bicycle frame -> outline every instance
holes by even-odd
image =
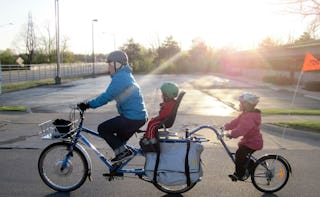
[[[200,127],[196,128],[189,133],[189,136],[199,131],[200,130],[205,129],[209,129],[213,131],[216,135],[219,140],[223,146],[228,155],[235,164],[235,153],[231,152],[229,148],[226,144],[224,140],[223,139],[224,133],[222,132],[220,132],[212,126],[204,125],[202,126],[198,126]],[[255,161],[257,161],[257,157],[256,159],[252,154],[250,154],[246,163],[246,166],[248,166],[251,158],[252,159]]]
[[[199,131],[199,130],[206,129],[211,129],[216,135],[219,140],[223,146],[228,155],[231,159],[234,163],[235,162],[234,153],[232,153],[228,147],[223,139],[223,133],[220,132],[213,127],[213,126],[204,125],[202,126],[198,126],[200,127],[196,128],[189,133],[189,136]]]
[[[143,155],[142,151],[141,150],[127,145],[128,148],[133,151],[134,155],[134,157],[133,157],[127,160],[119,165],[115,164],[113,164],[107,160],[103,154],[83,135],[82,136],[81,132],[84,132],[97,137],[100,138],[102,137],[96,132],[90,129],[83,127],[83,114],[81,114],[81,116],[78,128],[77,127],[77,132],[74,138],[71,142],[71,146],[70,150],[65,159],[63,163],[62,168],[66,166],[67,163],[72,154],[73,148],[76,146],[80,146],[85,153],[87,151],[78,143],[78,139],[79,140],[95,153],[96,156],[109,168],[110,172],[127,173],[129,173],[139,175],[144,175],[144,169],[123,169],[133,158],[138,155]]]

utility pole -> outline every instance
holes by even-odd
[[[36,38],[34,30],[34,24],[32,19],[32,15],[31,12],[29,12],[28,17],[27,35],[26,40],[26,49],[28,53],[28,63],[31,64],[33,59],[34,51],[35,53],[36,43]]]
[[[93,68],[93,72],[92,74],[94,78],[95,76],[95,61],[94,46],[94,22],[95,22],[99,21],[97,19],[93,19],[92,22],[92,56]]]
[[[56,34],[56,45],[57,61],[57,67],[56,72],[55,83],[56,85],[61,84],[60,69],[60,44],[59,31],[59,0],[55,0],[55,18]]]

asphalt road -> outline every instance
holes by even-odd
[[[26,105],[29,109],[29,113],[0,113],[0,151],[2,159],[0,161],[0,172],[1,176],[0,185],[0,196],[109,196],[168,196],[157,190],[154,186],[135,177],[126,177],[122,180],[109,182],[101,175],[108,171],[99,160],[92,155],[93,169],[92,182],[88,181],[79,189],[70,193],[61,193],[51,190],[41,181],[37,171],[37,160],[42,149],[52,141],[42,141],[38,135],[39,129],[37,124],[46,120],[61,117],[66,118],[69,114],[68,106],[97,95],[104,90],[110,79],[106,77],[90,79],[73,82],[59,86],[42,87],[0,95],[0,103],[6,105]],[[233,172],[233,164],[213,134],[206,130],[198,133],[211,140],[210,143],[205,144],[205,150],[202,156],[204,173],[203,179],[190,191],[182,196],[257,196],[262,197],[299,196],[317,197],[320,191],[316,183],[320,175],[319,170],[320,147],[319,138],[307,138],[275,132],[263,127],[264,149],[256,153],[256,157],[268,153],[277,153],[287,158],[293,167],[293,174],[285,188],[274,194],[264,194],[256,190],[250,182],[231,182],[227,175]],[[150,116],[157,113],[158,109],[153,106],[158,106],[160,93],[154,88],[160,86],[163,81],[176,81],[187,93],[181,104],[175,124],[172,130],[182,133],[187,127],[191,130],[200,125],[205,124],[223,125],[227,121],[231,120],[237,113],[227,100],[222,98],[228,98],[230,102],[235,99],[238,92],[231,92],[239,88],[257,90],[262,94],[273,95],[277,93],[263,87],[256,87],[251,84],[219,78],[196,75],[184,75],[180,76],[168,75],[152,75],[148,76],[136,76],[141,86]],[[115,115],[113,103],[108,106],[95,110],[89,110],[86,116],[86,126],[93,129],[102,121]],[[209,78],[218,82],[214,91],[222,90],[211,95],[209,88],[196,89],[195,81],[209,82]],[[281,106],[284,99],[290,100],[292,94],[281,92],[283,99],[266,99],[266,104]],[[114,157],[105,143],[98,139],[90,138],[103,153],[108,152],[107,158]],[[320,106],[317,102],[298,97],[301,101],[298,107],[308,107],[311,102],[315,102],[314,107]],[[129,145],[138,146],[139,136],[130,138]],[[231,140],[226,143],[235,151],[237,140]],[[131,165],[136,166],[143,165],[144,158],[139,158]],[[229,85],[222,88],[223,81]],[[274,117],[278,120],[286,117]]]

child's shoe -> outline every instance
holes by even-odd
[[[240,181],[244,181],[244,178],[246,177],[240,177],[242,178],[239,177],[235,174],[231,174],[227,176],[229,176],[230,179],[231,177],[231,180],[235,182],[239,180]]]
[[[230,177],[232,181],[236,182],[238,179],[238,178],[235,174],[231,174],[227,176],[229,176],[229,179]]]

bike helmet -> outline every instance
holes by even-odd
[[[241,102],[246,102],[253,105],[257,105],[259,101],[259,97],[255,95],[248,93],[244,93],[238,97],[238,100]]]
[[[161,87],[160,86],[161,91],[165,94],[170,98],[174,98],[177,97],[179,90],[178,86],[174,83],[170,82],[166,82],[164,83],[163,83]]]
[[[122,65],[127,65],[128,63],[128,57],[126,53],[122,51],[114,51],[110,53],[107,57],[107,63],[113,62],[117,62],[121,64]]]

